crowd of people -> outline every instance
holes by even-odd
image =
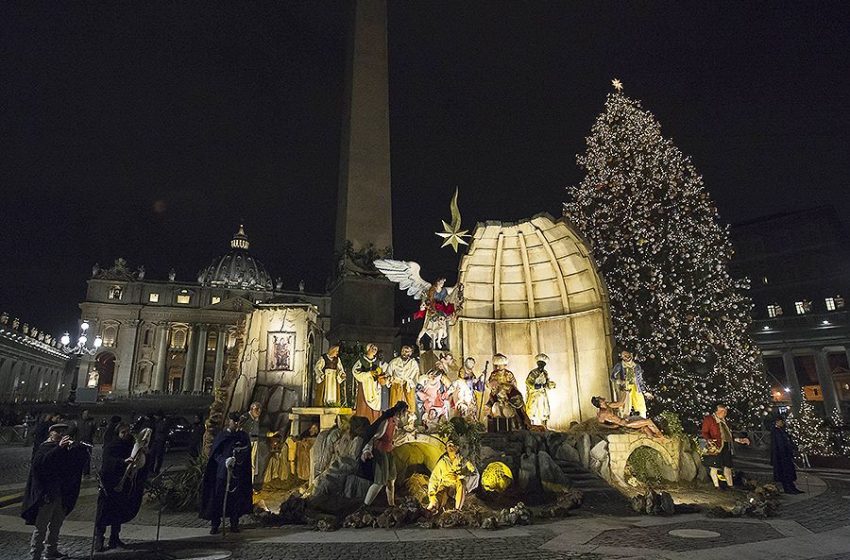
[[[164,462],[169,423],[162,411],[141,417],[131,424],[116,415],[99,425],[87,410],[83,410],[78,419],[67,419],[60,413],[46,413],[36,422],[32,430],[33,442],[31,465],[23,500],[21,515],[27,524],[34,526],[30,548],[31,560],[56,559],[65,556],[58,548],[59,535],[64,520],[75,508],[83,479],[96,478],[99,489],[95,515],[94,550],[98,552],[126,547],[120,538],[121,526],[136,517],[141,505],[147,479],[160,473]],[[196,415],[188,454],[196,456],[200,453],[204,429],[203,421]],[[103,451],[99,470],[92,464],[92,454],[97,433],[102,432]]]

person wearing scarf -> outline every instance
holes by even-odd
[[[114,427],[115,435],[103,448],[102,466],[100,471],[101,487],[98,499],[95,523],[96,527],[95,550],[101,553],[107,549],[104,542],[107,527],[111,527],[108,548],[113,549],[126,547],[119,537],[122,524],[129,522],[136,517],[141,506],[145,483],[152,463],[147,460],[142,468],[133,470],[133,474],[121,484],[128,467],[128,461],[131,457],[135,441],[128,424],[121,422]]]

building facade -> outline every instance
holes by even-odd
[[[102,345],[96,355],[84,361],[77,382],[78,387],[96,388],[99,394],[122,396],[151,393],[210,393],[220,380],[228,353],[233,349],[236,333],[258,306],[273,304],[284,307],[289,304],[315,307],[320,331],[327,332],[330,313],[330,298],[323,294],[307,294],[301,289],[294,291],[283,290],[281,280],[274,282],[263,264],[249,252],[250,244],[242,226],[230,241],[230,250],[201,270],[194,282],[178,282],[172,270],[167,280],[147,279],[143,267],[133,272],[121,258],[108,270],[95,266],[88,284],[86,300],[81,304],[81,320],[89,321],[93,334],[102,336]]]
[[[769,216],[733,226],[731,232],[736,254],[732,264],[735,275],[748,277],[751,282],[750,295],[754,304],[752,333],[763,354],[774,398],[779,403],[798,404],[802,394],[809,400],[821,404],[827,417],[839,411],[846,415],[850,404],[850,314],[844,299],[850,292],[850,239],[834,208],[819,207],[806,210]]]
[[[10,318],[6,312],[0,315],[0,402],[12,403],[23,402],[51,402],[59,400],[62,392],[68,381],[69,367],[72,361],[61,349],[61,344],[50,335],[21,321],[17,318]]]

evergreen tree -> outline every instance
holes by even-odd
[[[834,450],[827,424],[816,412],[812,404],[807,400],[803,394],[798,413],[789,413],[787,420],[787,429],[797,447],[798,452],[802,455],[811,455],[828,456],[833,454]]]
[[[751,303],[744,293],[749,283],[731,278],[727,267],[733,253],[727,227],[720,226],[717,211],[690,159],[662,134],[659,122],[638,103],[617,91],[609,96],[588,137],[587,151],[576,159],[587,174],[581,184],[569,188],[564,214],[586,236],[609,291],[614,332],[618,345],[635,353],[653,383],[659,407],[673,410],[692,428],[719,402],[725,402],[733,413],[732,420],[742,426],[760,426],[769,394],[760,353],[748,333]]]

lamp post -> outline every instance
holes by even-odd
[[[68,398],[68,402],[74,402],[76,398],[76,392],[78,385],[78,373],[77,371],[82,355],[93,356],[102,345],[102,337],[98,334],[92,343],[91,347],[87,346],[88,341],[88,337],[87,333],[90,326],[87,321],[83,321],[80,326],[80,332],[75,346],[70,346],[71,339],[67,331],[60,339],[62,351],[72,356],[72,359],[69,365],[72,375],[70,392]]]

